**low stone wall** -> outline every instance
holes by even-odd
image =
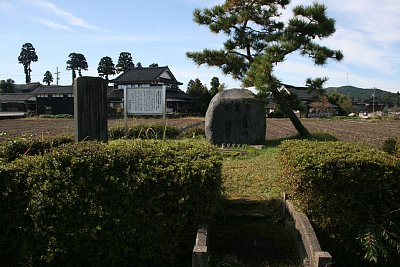
[[[207,246],[208,240],[207,241],[208,235],[208,226],[205,224],[201,223],[198,227],[196,238],[196,242],[192,253],[192,267],[207,267],[208,265],[208,250]]]
[[[299,255],[303,261],[303,266],[318,267],[324,267],[333,266],[332,257],[329,252],[322,251],[318,240],[310,222],[307,216],[303,213],[296,211],[294,207],[290,201],[286,199],[286,196],[284,196],[284,210],[288,212],[291,216],[293,220],[288,220],[285,222],[286,228],[292,236],[295,242]]]

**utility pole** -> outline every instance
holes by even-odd
[[[60,72],[59,71],[57,66],[56,71],[57,72],[53,74],[56,74],[56,84],[58,87],[59,83],[59,79],[60,80],[59,76]]]
[[[374,86],[373,99],[373,114],[375,114],[375,89],[376,89]]]

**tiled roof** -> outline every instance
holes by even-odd
[[[189,101],[193,101],[193,98],[181,90],[179,89],[174,89],[170,88],[172,89],[167,89],[166,93],[166,97],[172,99],[180,99]]]
[[[163,67],[156,67],[134,68],[130,69],[126,71],[116,78],[109,81],[118,84],[128,84],[130,83],[135,84],[146,83],[165,82],[165,83],[181,85],[182,83],[178,82],[172,73],[167,66]],[[171,79],[160,77],[166,71],[171,77]]]
[[[23,103],[29,99],[32,95],[28,93],[2,93],[4,94],[0,94],[0,103],[9,102],[19,103]]]
[[[74,90],[72,85],[66,86],[60,86],[54,85],[46,86],[42,85],[33,92],[34,95],[41,94],[73,94],[73,92]]]
[[[314,97],[318,95],[314,92],[310,92],[310,90],[306,87],[297,87],[290,85],[283,84],[283,85],[291,94],[295,94],[299,100],[309,101]]]
[[[382,105],[388,104],[388,101],[383,100],[377,97],[375,97],[375,99],[371,97],[372,98],[367,99],[362,103],[367,104],[371,104],[371,106],[374,102],[376,106],[377,105],[379,104]]]
[[[34,91],[37,88],[42,85],[40,83],[36,82],[37,83],[21,84],[14,84],[14,91],[17,93],[26,93]]]

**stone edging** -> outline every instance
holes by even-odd
[[[299,255],[303,261],[304,266],[317,267],[324,267],[333,266],[332,257],[329,252],[322,251],[318,240],[310,222],[307,216],[303,213],[296,211],[292,203],[288,200],[284,194],[284,202],[285,210],[289,212],[293,220],[287,220],[285,223],[286,228],[292,236],[296,244]]]
[[[196,242],[192,253],[192,267],[204,267],[208,266],[208,250],[207,245],[208,241],[207,239],[208,231],[208,227],[206,224],[200,223],[198,227],[196,238]]]

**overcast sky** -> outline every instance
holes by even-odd
[[[156,62],[161,66],[168,65],[178,80],[185,84],[180,88],[185,90],[188,80],[198,78],[208,86],[212,77],[216,76],[230,88],[239,87],[241,83],[225,76],[216,68],[198,67],[184,55],[188,51],[198,51],[204,48],[220,48],[225,36],[210,33],[207,28],[194,23],[192,13],[196,7],[209,7],[223,1],[213,0],[145,0],[84,1],[77,0],[0,0],[0,56],[0,79],[12,78],[17,83],[25,83],[23,67],[17,60],[23,44],[29,41],[35,47],[39,60],[31,65],[32,71],[32,81],[42,82],[44,73],[48,70],[55,74],[57,66],[60,72],[60,84],[71,84],[71,73],[65,69],[70,52],[83,53],[88,61],[89,69],[82,75],[97,76],[97,67],[101,57],[110,56],[116,65],[120,51],[126,51],[132,54],[134,63],[141,62],[144,67]],[[315,67],[309,59],[294,54],[276,68],[276,74],[284,83],[300,86],[304,85],[306,78],[326,76],[330,78],[326,86],[352,85],[365,88],[378,88],[394,92],[400,91],[400,0],[349,0],[345,1],[329,0],[319,0],[328,7],[328,15],[336,20],[337,33],[322,43],[332,48],[342,50],[345,58],[341,63],[331,62],[323,67]],[[310,4],[314,1],[292,0],[291,4],[285,12],[285,17],[289,17],[293,6],[300,4]]]

